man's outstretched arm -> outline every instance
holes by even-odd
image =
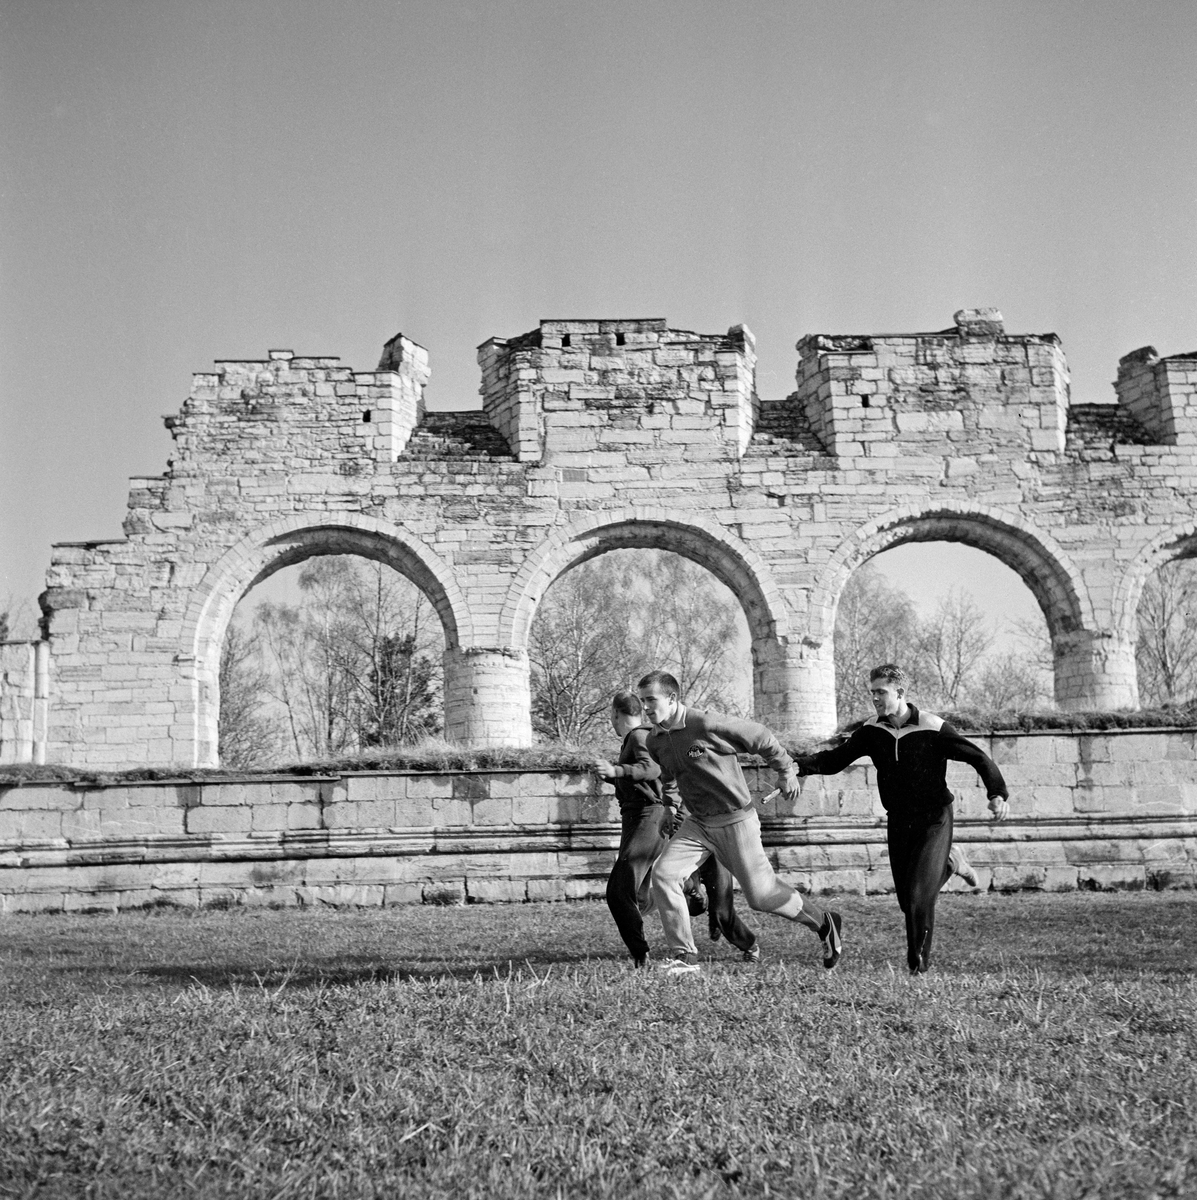
[[[812,754],[798,756],[797,763],[800,775],[828,775],[838,773],[868,752],[858,729],[844,742],[837,746]]]

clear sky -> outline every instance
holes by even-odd
[[[52,542],[119,536],[130,474],[161,474],[171,445],[160,418],[181,406],[191,376],[218,358],[261,357],[269,347],[340,356],[355,369],[372,369],[384,340],[400,329],[432,352],[431,408],[477,407],[476,344],[556,316],[664,316],[675,326],[713,333],[743,321],[758,335],[760,394],[778,398],[793,389],[794,342],[805,333],[944,329],[958,307],[997,305],[1012,332],[1058,332],[1065,342],[1077,401],[1111,400],[1117,357],[1149,341],[1167,355],[1197,348],[1197,20],[1191,0],[1009,0],[1001,4],[923,0],[614,0],[585,4],[562,0],[343,0],[2,0],[0,19],[0,601],[40,592]]]

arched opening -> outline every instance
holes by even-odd
[[[891,547],[863,563],[850,575],[838,603],[834,635],[838,718],[843,723],[867,711],[867,673],[880,662],[899,662],[912,675],[912,698],[930,708],[994,711],[1039,711],[1054,707],[1052,645],[1045,615],[1032,591],[1014,570],[992,554],[963,543],[918,540]]]
[[[790,642],[790,617],[785,601],[766,563],[752,550],[715,523],[699,515],[683,521],[670,511],[638,508],[583,518],[550,538],[526,560],[510,586],[500,618],[499,630],[504,643],[520,654],[528,650],[533,619],[543,596],[556,579],[572,568],[613,550],[664,550],[696,564],[731,592],[746,622],[752,662],[752,716],[782,731],[800,726],[807,716],[801,707],[813,693],[797,681],[801,667],[795,667],[796,652]]]
[[[746,716],[752,713],[752,662],[747,618],[737,598],[709,569],[676,552],[657,549],[616,549],[575,563],[555,579],[538,604],[529,635],[533,732],[542,740],[578,742],[609,739],[608,710],[614,690],[635,687],[638,679],[652,669],[667,669],[680,680],[687,702],[695,707]]]
[[[1139,702],[1142,708],[1197,707],[1197,533],[1189,533],[1160,548],[1150,557],[1138,580],[1140,591],[1135,611],[1133,633]]]
[[[228,623],[221,649],[219,677],[220,704],[218,749],[221,766],[243,768],[322,759],[411,744],[441,733],[444,727],[443,680],[444,631],[426,594],[386,563],[356,555],[315,554],[300,563],[282,566],[243,594]]]
[[[438,619],[444,641],[444,661],[472,631],[469,612],[448,568],[432,551],[393,526],[365,517],[345,513],[332,525],[307,524],[294,518],[249,535],[209,567],[194,591],[182,631],[180,661],[193,663],[195,765],[212,766],[218,763],[221,653],[235,608],[243,596],[281,570],[327,556],[349,555],[388,567],[421,592]]]
[[[886,646],[863,646],[848,652],[842,643],[877,619],[870,615],[889,604],[893,610],[882,632],[891,637],[890,651],[918,659],[913,647],[921,632],[926,647],[928,629],[919,630],[920,613],[904,609],[879,555],[907,546],[909,569],[931,586],[931,611],[920,618],[937,626],[939,665],[928,664],[919,683],[935,694],[935,703],[949,707],[1021,708],[1050,706],[1049,696],[1066,707],[1086,682],[1074,659],[1086,652],[1086,631],[1094,627],[1084,588],[1062,549],[1018,517],[977,506],[922,511],[902,509],[863,527],[836,552],[816,593],[811,625],[824,636],[839,630],[839,673],[860,673],[864,660]],[[1001,615],[1002,594],[1015,596],[1023,625],[1007,631],[1005,647],[993,621]],[[837,682],[837,701],[845,708],[860,709],[848,699],[863,686],[858,678]],[[1051,643],[1052,688],[1040,698],[1041,670],[1049,661],[1039,633],[1042,627]],[[998,648],[998,658],[985,665],[985,653]],[[870,563],[854,587],[852,575]],[[998,572],[986,559],[996,560],[1007,570]],[[1044,625],[1033,620],[1036,608]],[[863,585],[872,581],[876,595]]]

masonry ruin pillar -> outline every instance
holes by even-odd
[[[755,717],[785,740],[797,738],[820,738],[830,735],[837,726],[834,668],[830,645],[815,647],[801,643],[795,645],[787,639],[761,638],[753,643]]]
[[[443,660],[444,674],[445,735],[448,740],[466,745],[497,746],[528,746],[532,745],[530,675],[527,655],[499,649],[454,648],[446,650]]]
[[[1053,641],[1055,693],[1057,704],[1064,711],[1106,711],[1137,708],[1139,704],[1134,642],[1088,631],[1069,634],[1057,634]]]

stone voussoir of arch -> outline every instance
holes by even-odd
[[[251,531],[209,568],[191,600],[180,638],[180,654],[199,658],[205,620],[218,594],[232,595],[234,604],[261,576],[261,572],[288,553],[274,550],[291,534],[303,534],[313,553],[342,553],[340,549],[325,550],[321,547],[334,547],[339,534],[349,531],[373,542],[379,551],[398,546],[402,557],[414,558],[435,586],[426,589],[430,602],[441,617],[448,645],[472,642],[472,625],[468,607],[448,567],[434,552],[406,534],[403,529],[374,518],[348,513],[333,518],[300,514]],[[371,556],[393,566],[390,556],[381,553]],[[223,622],[216,633],[223,636]]]
[[[823,578],[812,597],[810,626],[814,637],[831,638],[838,599],[852,572],[881,552],[910,540],[954,540],[991,553],[1026,579],[1029,563],[1048,572],[1034,581],[1037,589],[1052,599],[1044,608],[1050,629],[1092,628],[1095,622],[1085,586],[1069,555],[1046,530],[1036,528],[1018,514],[990,505],[932,498],[923,503],[912,503],[891,510],[853,531],[829,558]],[[934,528],[940,537],[921,539],[907,536],[921,526]],[[1003,535],[999,542],[991,537],[994,530]]]
[[[719,555],[722,565],[731,563],[733,570],[717,572],[739,598],[758,602],[763,612],[755,623],[768,629],[751,629],[754,637],[767,636],[786,637],[790,625],[784,598],[765,561],[748,546],[713,521],[663,508],[641,506],[589,515],[555,531],[525,562],[511,582],[499,626],[499,640],[504,644],[525,648],[537,604],[553,581],[587,555],[578,548],[586,546],[590,535],[604,535],[604,550],[641,545],[646,530],[676,529],[682,537],[673,546],[666,544],[659,548],[671,549],[711,569],[711,555]]]
[[[1116,630],[1120,637],[1133,642],[1136,636],[1136,616],[1143,589],[1149,577],[1163,565],[1181,558],[1197,557],[1197,519],[1189,519],[1173,525],[1161,532],[1139,551],[1119,579],[1112,606]]]

